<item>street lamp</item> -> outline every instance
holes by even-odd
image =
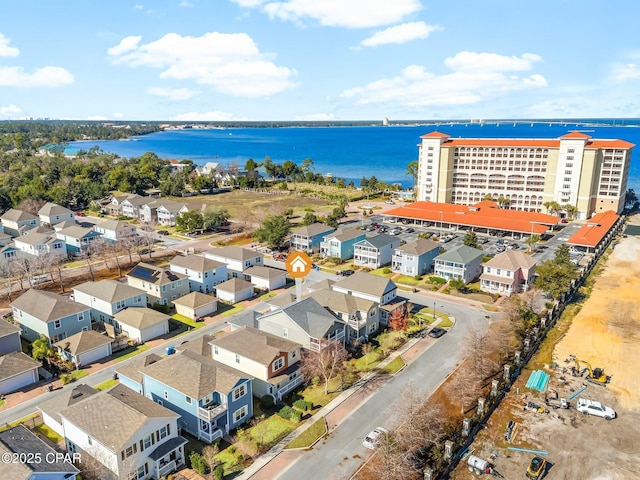
[[[434,300],[433,312],[434,311],[433,316],[433,320],[435,323],[436,317],[436,303]]]

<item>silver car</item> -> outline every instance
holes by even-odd
[[[381,435],[389,433],[382,427],[377,427],[369,433],[366,437],[363,442],[363,446],[369,449],[375,449],[379,444]]]

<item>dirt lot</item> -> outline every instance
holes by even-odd
[[[601,418],[582,415],[572,408],[568,410],[545,407],[548,413],[538,413],[522,408],[528,400],[544,406],[544,394],[523,388],[531,371],[524,371],[517,383],[500,408],[492,417],[487,429],[481,432],[472,446],[475,450],[474,454],[493,462],[497,471],[508,479],[525,478],[526,469],[534,454],[508,451],[508,446],[548,451],[546,457],[550,465],[546,478],[568,480],[628,480],[640,478],[640,383],[637,366],[640,362],[640,272],[637,268],[640,257],[640,238],[630,237],[622,240],[615,248],[602,275],[597,279],[592,294],[572,322],[570,328],[555,348],[553,357],[557,367],[546,366],[547,373],[551,374],[550,388],[556,389],[561,397],[568,398],[585,384],[587,389],[571,402],[574,406],[578,397],[594,399],[617,410],[618,418],[608,422]],[[570,353],[589,361],[593,367],[603,367],[607,375],[611,375],[611,382],[608,388],[587,383],[581,378],[573,377],[570,372],[571,363],[565,362]],[[457,480],[475,478],[467,471],[466,462],[462,462],[452,477]],[[516,422],[515,435],[509,444],[504,439],[507,424],[511,419]]]

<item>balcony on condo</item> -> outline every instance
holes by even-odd
[[[198,416],[202,419],[209,421],[219,416],[227,411],[227,405],[214,402],[212,402],[202,407],[198,407]]]

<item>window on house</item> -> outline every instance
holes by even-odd
[[[152,435],[150,435],[146,437],[143,442],[144,449],[146,449],[152,446],[153,442],[152,441]]]
[[[236,363],[240,363],[240,356],[239,354],[235,354],[235,361]]]
[[[233,415],[234,421],[234,423],[238,423],[241,420],[246,416],[247,416],[248,412],[247,405],[243,406],[239,409],[235,411]]]
[[[218,346],[214,346],[214,354],[217,354],[215,355],[219,354],[219,351]]]
[[[237,400],[246,394],[246,386],[243,384],[235,389],[233,392],[233,396],[234,400]]]
[[[91,437],[89,436],[88,435],[87,441],[89,445],[93,445],[93,441]]]
[[[288,338],[288,330],[287,328],[283,328],[283,336],[284,338]]]
[[[185,402],[190,405],[192,404],[192,398],[188,396],[185,396]]]
[[[157,435],[159,440],[163,439],[169,435],[169,425],[165,426],[160,429],[159,430]]]
[[[273,370],[276,371],[282,368],[284,364],[284,360],[283,357],[280,357],[273,362]]]
[[[60,329],[61,327],[61,321],[59,320],[55,320],[54,323],[54,329]]]
[[[78,321],[80,322],[84,320],[84,315],[83,313],[79,313],[78,316]]]

